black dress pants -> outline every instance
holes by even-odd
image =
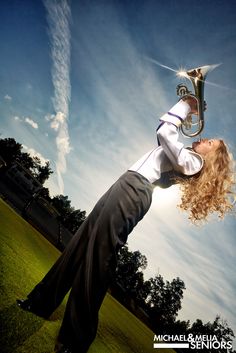
[[[77,352],[86,352],[96,335],[98,323],[98,313],[108,288],[117,263],[116,259],[118,250],[126,243],[128,235],[134,227],[143,217],[148,210],[151,204],[153,187],[146,178],[135,172],[128,171],[119,178],[97,203],[70,242],[62,254],[40,283],[36,286],[28,296],[32,300],[34,312],[44,316],[49,317],[62,301],[67,292],[71,289],[58,338],[60,342],[68,345]]]

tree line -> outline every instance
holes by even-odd
[[[43,186],[53,172],[48,161],[43,165],[41,160],[36,156],[32,156],[27,152],[23,152],[23,146],[12,138],[6,138],[4,139],[0,139],[0,155],[5,162],[6,166],[5,169],[10,168],[16,161],[22,166],[41,184],[42,184],[42,188],[37,193],[37,197],[43,197],[58,211],[59,215],[58,217],[60,222],[73,234],[74,234],[81,224],[82,224],[86,217],[86,211],[81,211],[80,209],[76,209],[72,206],[68,196],[61,195],[57,195],[53,197],[50,197],[49,189]]]
[[[165,281],[160,274],[158,274],[145,281],[143,272],[147,267],[147,258],[138,251],[131,252],[126,244],[120,251],[118,257],[118,262],[113,285],[120,288],[124,297],[132,299],[137,307],[141,308],[148,318],[149,325],[154,332],[160,334],[169,334],[181,335],[185,334],[202,335],[215,335],[219,341],[232,341],[234,337],[233,331],[223,319],[218,314],[213,322],[204,323],[199,318],[191,325],[189,320],[185,321],[177,320],[178,313],[181,308],[181,302],[183,298],[185,287],[184,282],[178,277],[171,281]],[[23,146],[12,138],[0,139],[0,156],[5,162],[5,169],[9,168],[16,160],[19,163],[30,172],[32,176],[42,184],[39,194],[47,200],[58,212],[61,223],[74,234],[86,218],[86,212],[72,207],[71,202],[67,196],[61,195],[50,197],[49,190],[43,185],[53,172],[48,161],[43,166],[41,160],[37,157],[31,157],[29,153],[23,151]],[[201,349],[202,353],[214,353],[217,351],[214,349]],[[218,353],[230,351],[236,353],[236,351],[224,349],[217,349]],[[183,349],[185,353],[194,352],[194,350]]]
[[[233,331],[229,326],[226,320],[222,319],[220,315],[216,315],[215,319],[211,322],[204,323],[200,318],[191,324],[189,320],[177,320],[178,313],[182,306],[181,302],[184,296],[185,284],[179,277],[175,278],[171,281],[165,281],[163,277],[159,274],[145,281],[143,272],[147,267],[148,262],[146,256],[137,251],[131,252],[126,244],[120,251],[118,258],[118,264],[116,272],[115,283],[123,289],[123,297],[127,296],[133,298],[139,307],[148,315],[150,328],[159,335],[187,335],[191,334],[195,337],[200,335],[215,336],[218,342],[232,342],[235,336]],[[221,348],[217,347],[217,351],[214,347],[210,348],[201,348],[200,353],[227,353],[229,352],[236,353],[236,350]],[[182,350],[175,350],[184,353],[199,352],[199,349],[186,348]]]

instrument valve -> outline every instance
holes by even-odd
[[[179,86],[178,84],[176,88],[177,92],[177,95],[181,97],[185,96],[191,93],[192,92],[188,90],[187,86],[183,84],[179,84]]]

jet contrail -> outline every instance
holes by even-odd
[[[52,70],[52,80],[54,88],[53,107],[54,105],[55,115],[51,123],[51,127],[57,132],[56,142],[57,150],[57,156],[56,167],[59,190],[62,195],[64,192],[64,184],[62,174],[66,172],[66,156],[70,151],[70,142],[67,122],[69,110],[69,105],[71,93],[70,76],[70,30],[71,12],[67,0],[44,0],[44,4],[47,11],[47,15],[49,30],[49,34],[51,42]]]
[[[178,70],[176,70],[172,68],[162,64],[156,60],[153,59],[148,57],[145,57],[145,59],[161,67],[177,73],[178,73]]]
[[[231,90],[235,91],[236,90],[222,85],[211,82],[206,80],[206,84],[219,88],[226,89],[227,90]]]

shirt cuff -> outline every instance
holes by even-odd
[[[181,100],[170,109],[168,113],[164,114],[160,119],[162,121],[171,123],[178,127],[181,125],[182,121],[186,119],[191,110],[189,104]]]

